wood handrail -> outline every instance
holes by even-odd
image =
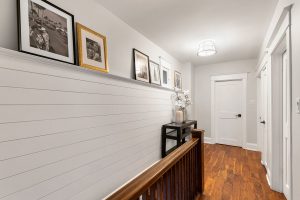
[[[202,138],[203,140],[203,132],[199,133],[200,130],[197,132],[194,131],[192,140],[187,142],[160,161],[139,176],[127,184],[119,190],[107,198],[105,200],[134,200],[138,199],[144,193],[154,184],[158,181],[173,167],[187,154],[194,148],[197,148],[203,150],[201,143],[203,143]],[[200,179],[202,179],[198,181],[202,184],[203,168],[199,171],[200,176],[194,178]],[[203,186],[200,186],[197,191],[202,192]],[[203,154],[200,153],[196,155],[202,156]],[[198,162],[201,163],[202,158]]]

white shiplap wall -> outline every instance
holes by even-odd
[[[160,158],[160,148],[161,140],[160,131],[161,125],[170,121],[172,117],[171,91],[148,86],[131,81],[127,81],[106,76],[74,66],[27,55],[4,49],[0,49],[0,164],[0,200],[58,200],[63,199],[90,200],[101,199]]]

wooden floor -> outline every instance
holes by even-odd
[[[211,145],[205,144],[205,188],[204,195],[197,200],[285,200],[284,194],[273,192],[269,187],[266,180],[266,173],[264,168],[260,162],[260,153],[246,150],[240,148],[222,145]]]

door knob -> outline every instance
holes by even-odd
[[[259,123],[263,124],[266,124],[266,122],[264,120]]]
[[[241,118],[242,116],[242,114],[237,114],[236,117]]]

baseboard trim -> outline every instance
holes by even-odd
[[[257,144],[253,143],[246,143],[246,145],[242,147],[244,149],[254,151],[259,151],[258,146]],[[213,139],[215,138],[208,137],[204,137],[204,143],[209,144],[216,144],[215,140]]]
[[[268,185],[271,187],[271,185],[270,180],[268,174],[266,174],[266,177]]]
[[[258,146],[257,144],[253,143],[246,143],[246,147],[245,145],[244,149],[254,151],[259,151]]]
[[[209,144],[215,144],[215,142],[213,138],[208,137],[204,137],[204,143]]]

